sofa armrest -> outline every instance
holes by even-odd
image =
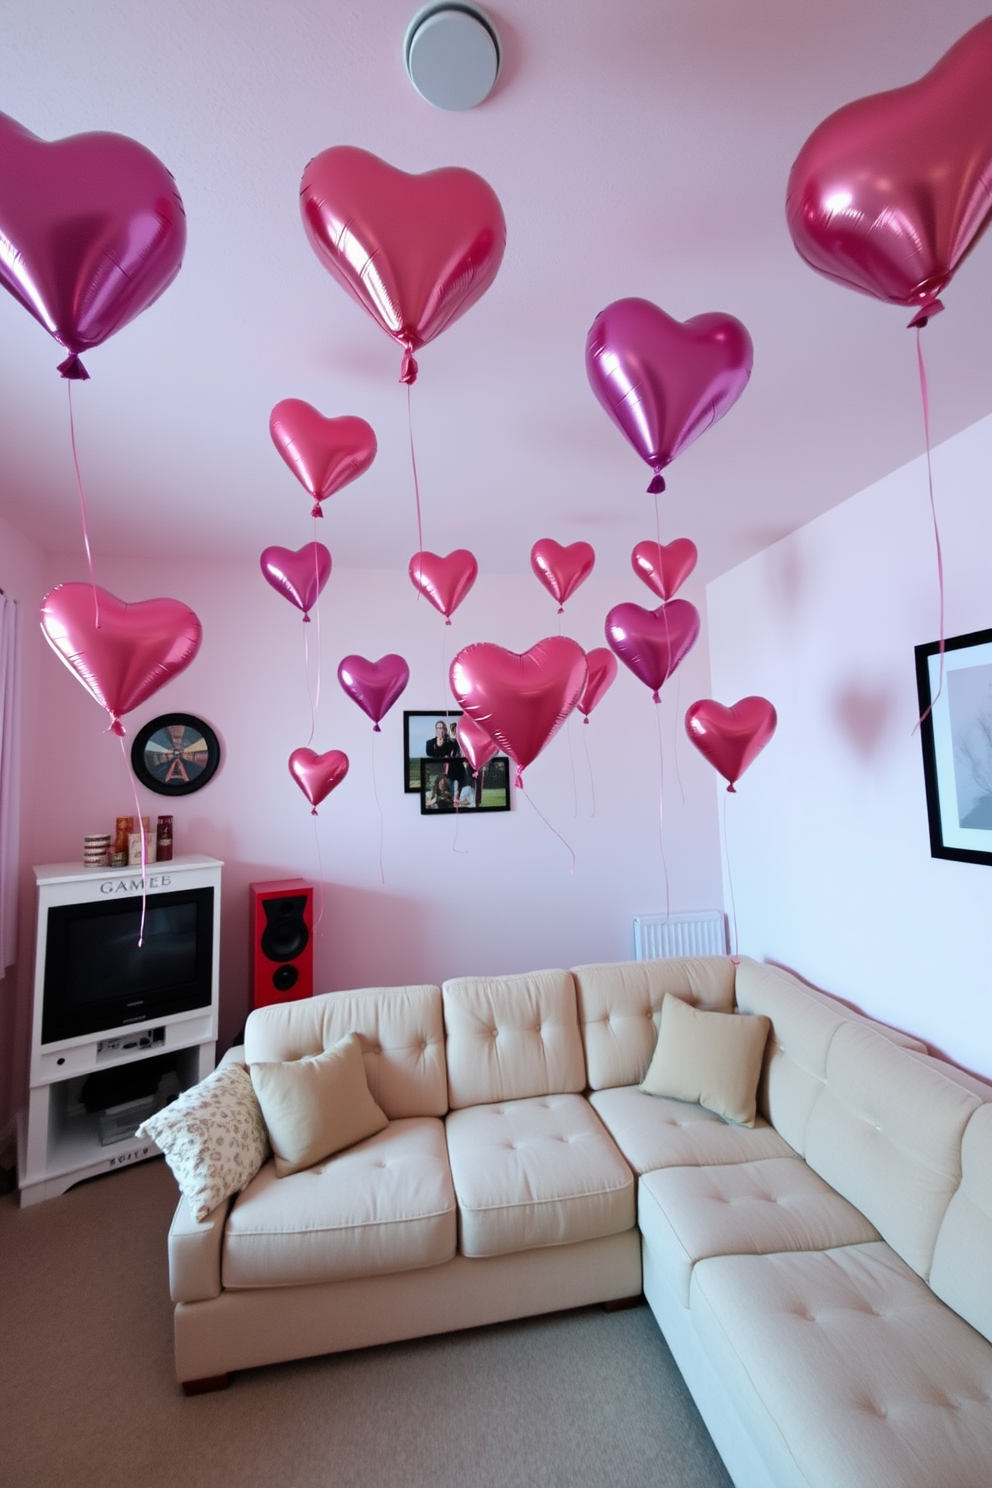
[[[170,1227],[168,1240],[170,1291],[173,1302],[194,1302],[217,1297],[221,1292],[221,1253],[224,1230],[230,1202],[227,1198],[201,1221],[194,1221],[186,1197],[181,1197]]]

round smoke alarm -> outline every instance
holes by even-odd
[[[452,3],[444,0],[426,6],[417,13],[407,29],[404,46],[406,68],[416,90],[430,103],[447,110],[465,110],[480,104],[491,92],[498,74],[500,62],[500,43],[494,23],[481,9],[471,4]]]

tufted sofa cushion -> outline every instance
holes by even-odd
[[[731,1124],[697,1104],[645,1094],[638,1086],[605,1089],[592,1092],[589,1099],[635,1173],[642,1174],[662,1167],[744,1162],[758,1159],[795,1156],[793,1150],[773,1128],[759,1116],[754,1129]]]
[[[992,1342],[992,1104],[984,1103],[972,1116],[965,1130],[961,1149],[962,1171],[961,1183],[951,1199],[938,1233],[929,1280],[933,1292]]]
[[[445,981],[442,990],[444,1017],[447,1033],[448,1101],[452,1110],[478,1104],[581,1091],[585,1088],[585,1070],[577,1017],[575,989],[570,971],[550,970],[521,975],[500,977],[468,977]]]

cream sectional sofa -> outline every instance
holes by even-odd
[[[286,1060],[321,1051],[351,1030],[361,1034],[369,1087],[391,1122],[383,1133],[303,1173],[277,1180],[269,1162],[238,1198],[194,1224],[182,1200],[169,1233],[178,1376],[193,1385],[244,1367],[444,1331],[645,1293],[737,1488],[989,1488],[992,1462],[992,1088],[928,1054],[920,1042],[880,1026],[781,971],[746,960],[699,959],[603,966],[332,995],[252,1013],[246,1031],[245,1060]],[[650,1062],[666,995],[714,1011],[762,1014],[771,1021],[753,1128],[732,1125],[699,1105],[644,1094],[639,1088]]]

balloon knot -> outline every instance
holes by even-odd
[[[375,724],[374,722],[374,727],[373,731],[377,733],[381,733],[380,725],[377,721]]]
[[[654,690],[652,694],[652,701],[656,704],[660,704],[660,696],[658,690]]]
[[[666,489],[666,483],[659,469],[656,472],[647,489],[647,494],[658,494],[663,493]]]
[[[734,782],[730,782],[727,787],[727,793],[736,793]]]
[[[69,380],[89,380],[89,375],[77,353],[73,353],[58,365],[57,369],[63,378]]]
[[[585,716],[583,720],[584,724],[587,725],[589,724],[589,717]]]
[[[323,518],[323,513],[319,501],[315,501],[311,514],[312,518]]]
[[[305,613],[303,617],[303,623],[311,623],[309,614]]]
[[[418,364],[409,345],[405,349],[402,361],[399,381],[410,386],[417,380],[418,370]]]
[[[514,783],[516,788],[523,789],[523,778],[521,769],[518,767]]]
[[[564,613],[564,610],[563,605],[559,605],[559,607],[557,613],[560,615]]]
[[[121,738],[126,737],[126,730],[119,718],[114,717],[110,726],[110,731]]]
[[[446,617],[445,623],[447,626],[451,626],[452,622],[449,616],[447,619]]]
[[[319,814],[318,813],[316,807],[315,806],[312,808],[311,815],[315,817]]]
[[[939,298],[935,298],[926,302],[908,324],[908,328],[914,328],[921,329],[928,324],[929,319],[943,311],[944,307]]]

